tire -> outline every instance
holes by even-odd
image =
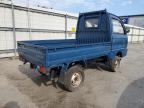
[[[78,65],[74,66],[68,69],[67,74],[65,76],[65,84],[64,85],[67,90],[72,92],[76,90],[83,84],[84,80],[85,77],[84,72],[82,67]]]
[[[120,63],[121,57],[117,56],[113,59],[110,59],[109,62],[110,71],[112,72],[116,72],[119,67]]]
[[[30,64],[30,68],[33,69],[35,68],[35,65],[31,63]]]

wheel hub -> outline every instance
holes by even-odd
[[[115,62],[114,66],[115,64],[115,68],[118,68],[120,64],[120,60],[118,59],[116,59]]]
[[[77,73],[74,73],[71,78],[71,82],[73,87],[78,87],[80,84],[82,80],[82,78],[81,74]]]
[[[115,64],[116,67],[118,65],[118,61],[116,59]]]

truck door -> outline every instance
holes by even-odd
[[[127,47],[127,43],[128,39],[127,41],[127,36],[125,32],[125,28],[123,23],[122,22],[118,17],[114,16],[111,17],[112,31],[112,50],[118,50],[123,49]]]

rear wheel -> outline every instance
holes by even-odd
[[[36,67],[34,64],[30,63],[30,68],[33,69]]]
[[[82,84],[84,81],[84,72],[82,67],[78,65],[74,66],[70,68],[69,69],[67,72],[67,74],[65,76],[65,85],[64,85],[66,89],[70,91],[74,91],[78,89]]]
[[[120,65],[121,57],[117,56],[113,59],[110,59],[109,62],[110,69],[112,72],[116,72]]]

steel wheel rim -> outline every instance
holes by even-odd
[[[71,78],[71,83],[73,87],[78,87],[80,84],[82,80],[82,78],[81,74],[77,73],[74,73]]]
[[[117,68],[118,64],[118,60],[115,60],[115,68]]]

